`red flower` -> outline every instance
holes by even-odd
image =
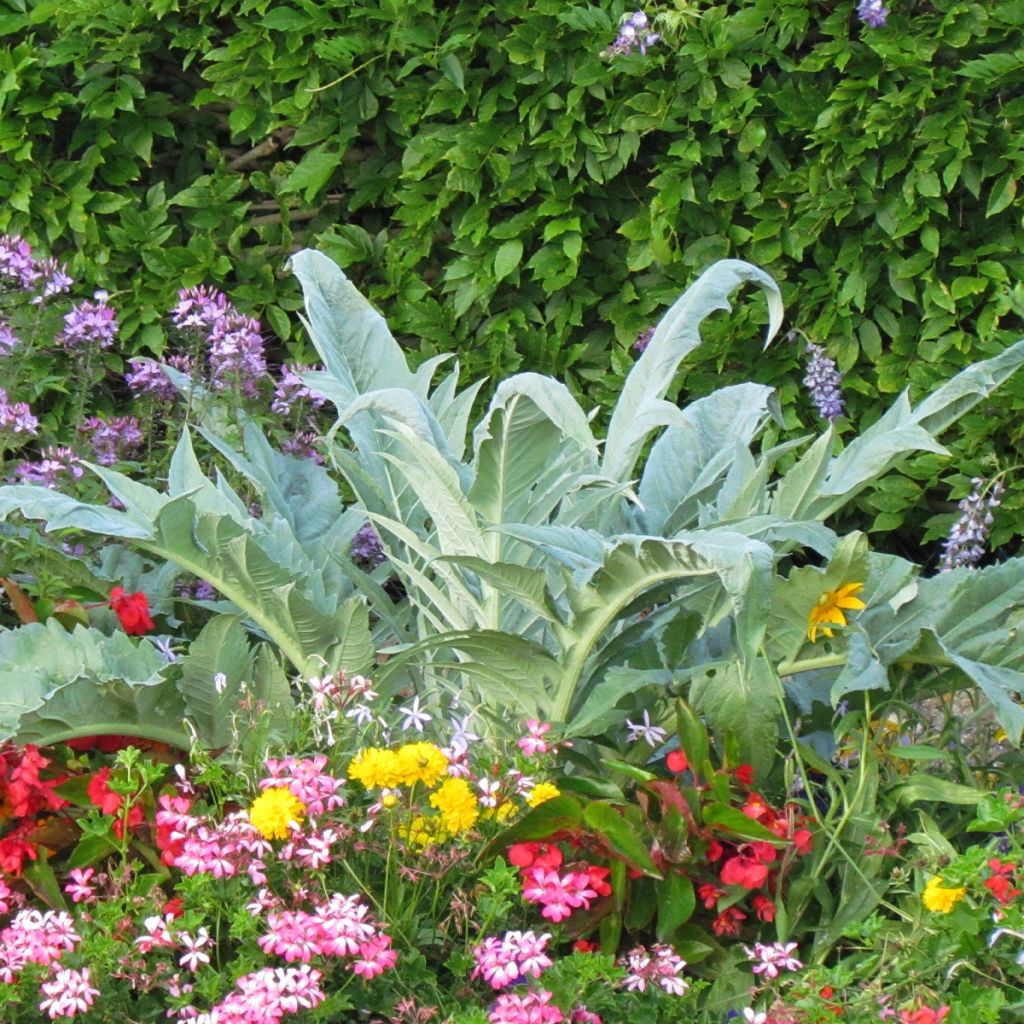
[[[935,1010],[925,1006],[913,1011],[907,1010],[901,1011],[899,1021],[903,1024],[937,1024],[945,1018],[950,1011],[949,1005],[944,1005]]]
[[[588,874],[590,887],[595,890],[598,896],[610,896],[613,890],[607,880],[610,870],[609,868],[592,865],[586,865],[585,868]]]
[[[767,842],[756,841],[749,844],[750,851],[757,860],[764,864],[770,864],[776,860],[777,856],[777,850],[772,844]]]
[[[712,883],[705,883],[700,886],[697,891],[697,895],[707,909],[711,909],[715,907],[719,898],[725,894],[725,890],[719,888]]]
[[[740,885],[747,889],[754,889],[759,888],[765,884],[769,873],[767,866],[756,859],[745,855],[739,854],[726,861],[721,871],[720,877],[723,884],[728,885]]]
[[[572,948],[577,951],[585,953],[590,953],[597,952],[601,949],[599,943],[590,941],[585,939],[580,939],[573,943]]]
[[[746,915],[734,907],[721,911],[712,923],[712,931],[719,936],[726,935],[735,936],[739,934],[740,922],[746,919]]]
[[[177,918],[183,915],[184,909],[184,902],[182,898],[176,897],[166,901],[162,909],[163,915],[169,915],[173,918]]]
[[[129,830],[132,830],[142,823],[144,819],[144,811],[140,804],[135,804],[130,807],[126,816],[118,816],[113,823],[112,830],[115,836],[120,839],[123,838],[126,825]]]
[[[758,919],[765,922],[770,922],[774,921],[776,914],[776,907],[773,901],[767,897],[761,894],[756,894],[753,898],[753,909]]]
[[[710,840],[705,856],[709,862],[713,863],[721,859],[725,852],[722,844],[716,840]]]
[[[30,744],[21,751],[19,762],[10,770],[6,788],[6,799],[13,817],[29,817],[43,810],[57,810],[67,805],[66,801],[54,792],[54,787],[63,781],[63,777],[45,780],[40,777],[40,772],[50,765],[50,760],[42,756],[36,747]],[[9,764],[18,754],[15,748],[9,748],[4,759]]]
[[[1013,862],[1001,863],[998,858],[992,858],[986,864],[994,874],[982,883],[993,895],[998,902],[1005,905],[1017,896],[1021,895],[1021,889],[1014,887],[1010,877],[1014,870]]]
[[[681,750],[673,750],[667,755],[666,764],[668,770],[675,774],[679,774],[687,770],[689,766],[686,754]]]
[[[753,785],[753,770],[751,765],[745,764],[738,766],[735,770],[735,777],[740,784],[749,785]]]
[[[803,855],[807,855],[812,852],[813,844],[813,835],[807,828],[800,828],[795,831],[792,837],[793,842],[798,854]]]
[[[561,851],[557,846],[545,843],[535,842],[524,842],[512,845],[507,852],[507,858],[512,865],[521,868],[525,868],[537,866],[552,870],[562,865],[563,857]]]
[[[128,595],[122,587],[113,587],[110,596],[110,606],[118,617],[125,632],[130,635],[142,635],[154,629],[154,624],[149,615],[148,601],[144,593],[138,592]]]
[[[111,772],[109,766],[100,769],[94,774],[87,787],[87,795],[94,805],[100,808],[103,814],[112,815],[118,812],[123,802],[122,796],[111,790],[108,784]]]

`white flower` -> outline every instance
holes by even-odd
[[[658,746],[666,739],[667,733],[665,729],[652,724],[648,711],[644,710],[642,723],[634,723],[627,719],[626,724],[629,731],[627,738],[627,742],[635,742],[642,738],[646,742],[652,747]]]
[[[404,731],[413,728],[418,732],[423,732],[425,724],[432,721],[432,716],[420,709],[419,702],[419,696],[415,696],[411,704],[403,706],[398,710],[404,717],[401,724],[401,729]]]

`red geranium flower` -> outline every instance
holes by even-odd
[[[154,629],[154,624],[149,615],[148,599],[144,593],[138,592],[131,594],[127,594],[122,587],[113,587],[110,596],[110,606],[118,617],[126,633],[130,635],[142,635]]]
[[[103,767],[96,772],[90,780],[86,791],[89,798],[95,806],[99,807],[103,814],[112,815],[118,812],[123,802],[123,797],[109,788],[109,780],[111,772],[110,767]]]

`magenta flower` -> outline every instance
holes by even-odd
[[[47,1013],[51,1020],[60,1017],[72,1017],[79,1013],[85,1013],[92,1005],[96,996],[101,993],[90,984],[90,973],[88,967],[80,970],[61,969],[56,972],[52,980],[41,985],[41,993],[47,997],[40,1002],[39,1009]]]
[[[530,719],[526,721],[527,735],[519,738],[516,743],[528,758],[539,754],[548,753],[550,747],[544,739],[545,734],[552,728],[550,723],[542,723],[535,719]]]

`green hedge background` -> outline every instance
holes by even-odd
[[[1024,4],[989,2],[892,0],[888,26],[872,30],[858,22],[853,1],[755,0],[647,6],[667,38],[645,56],[603,57],[626,5],[509,0],[498,3],[408,0],[0,0],[0,225],[68,261],[77,279],[109,290],[123,322],[122,358],[166,344],[166,315],[181,285],[216,284],[278,335],[278,355],[308,358],[296,316],[298,289],[281,268],[290,251],[314,244],[342,263],[408,343],[423,352],[457,351],[467,378],[524,368],[557,374],[595,402],[608,400],[632,360],[632,341],[706,264],[728,255],[767,268],[785,287],[789,326],[828,349],[846,374],[849,422],[861,430],[908,383],[915,396],[1023,334],[1024,198],[1017,195],[1024,168]],[[889,549],[935,541],[973,475],[1017,464],[1024,379],[1017,379],[948,438],[955,458],[923,457],[863,500],[861,526],[891,533]],[[680,382],[688,394],[749,377],[781,387],[791,428],[813,427],[815,414],[800,392],[801,346],[781,340],[762,355],[755,302],[696,353]],[[1024,472],[1016,471],[996,526],[995,543],[1013,547],[1024,530]]]

